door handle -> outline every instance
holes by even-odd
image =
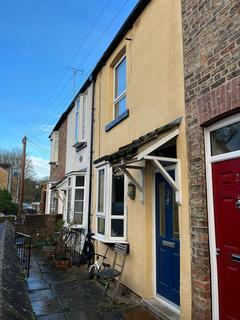
[[[166,247],[175,248],[175,242],[165,241],[167,240],[162,240],[162,245]]]
[[[240,263],[240,254],[232,254],[231,253],[232,261]]]
[[[221,252],[220,254],[220,248],[216,248],[216,256],[220,256]]]

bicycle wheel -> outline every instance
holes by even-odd
[[[96,267],[95,265],[92,265],[89,270],[89,275],[91,280],[94,279],[95,279],[96,275],[97,272]]]

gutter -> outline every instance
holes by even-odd
[[[92,80],[92,101],[91,120],[91,131],[90,150],[90,158],[89,177],[89,195],[88,214],[88,233],[92,232],[91,231],[91,220],[90,222],[91,214],[92,195],[92,181],[93,159],[93,132],[94,114],[95,96],[95,80]]]

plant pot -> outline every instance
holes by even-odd
[[[58,268],[60,268],[71,267],[72,265],[72,260],[67,258],[62,258],[56,259],[54,255],[53,257],[55,266]]]

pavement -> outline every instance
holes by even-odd
[[[28,279],[28,287],[31,304],[37,320],[157,320],[158,318],[147,309],[135,300],[125,296],[124,298],[120,297],[117,303],[113,306],[111,300],[108,296],[104,295],[104,290],[103,286],[94,280],[90,280],[85,265],[80,268],[75,266],[67,268],[56,268],[51,257],[49,257],[39,249],[34,249],[31,259],[30,275]]]

